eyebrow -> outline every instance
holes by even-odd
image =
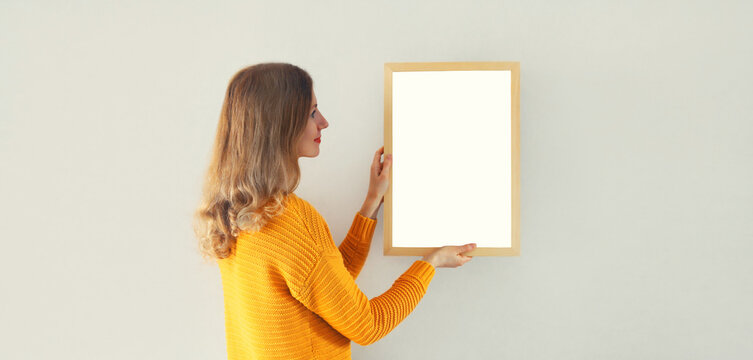
[[[318,108],[318,103],[314,105],[313,108]]]

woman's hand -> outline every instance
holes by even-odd
[[[421,260],[431,263],[435,268],[440,267],[456,268],[456,267],[461,266],[472,259],[472,256],[463,255],[463,253],[470,252],[476,248],[476,243],[470,243],[460,246],[444,246],[423,257]]]
[[[381,163],[381,158],[384,151],[384,146],[376,151],[371,167],[370,176],[370,181],[368,193],[368,197],[378,200],[380,205],[383,203],[385,194],[389,186],[391,166],[392,164],[392,154],[385,155],[385,160]]]

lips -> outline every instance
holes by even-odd
[[[315,139],[314,140],[315,142],[320,143],[321,141],[321,136]]]

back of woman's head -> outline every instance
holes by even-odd
[[[307,116],[312,100],[313,81],[306,71],[294,65],[283,63],[262,63],[247,67],[237,72],[230,81],[223,102],[209,166],[205,176],[201,203],[196,211],[194,219],[194,230],[199,240],[199,249],[204,259],[222,259],[231,255],[240,231],[256,231],[265,225],[267,221],[284,210],[286,196],[297,188],[300,180],[300,172],[296,145],[307,124]]]

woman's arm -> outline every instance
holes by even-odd
[[[367,196],[362,208],[355,217],[346,237],[341,243],[338,248],[344,261],[344,264],[354,279],[356,279],[364,265],[370,249],[376,222],[376,216],[380,203],[376,201],[373,197]]]
[[[374,196],[369,195],[364,202],[362,207],[359,212],[362,216],[370,218],[376,220],[377,213],[381,203],[378,201],[381,201]]]

